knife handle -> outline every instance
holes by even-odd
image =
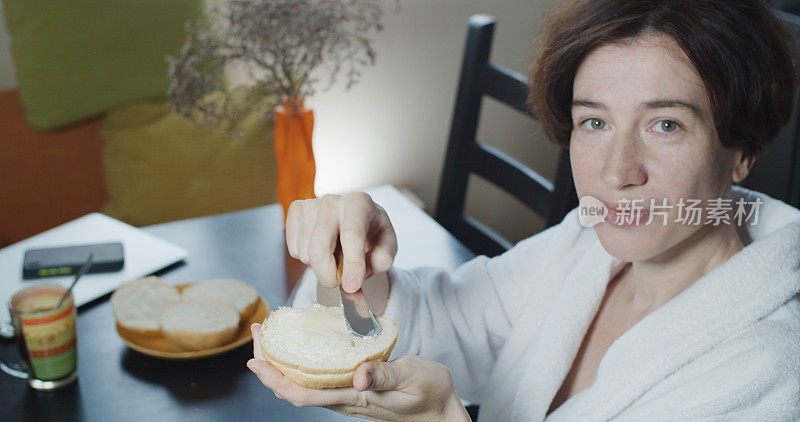
[[[336,266],[336,278],[340,285],[342,284],[343,268],[344,263],[342,246],[340,241],[337,236],[335,251],[334,249],[334,255]]]

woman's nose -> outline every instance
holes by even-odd
[[[622,189],[631,186],[643,185],[647,180],[647,174],[644,167],[634,138],[630,137],[626,139],[616,139],[612,142],[610,147],[607,152],[602,172],[602,178],[608,186],[614,189]]]

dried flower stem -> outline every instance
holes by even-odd
[[[400,0],[224,0],[212,8],[205,20],[187,25],[187,40],[177,57],[168,57],[171,85],[168,96],[175,111],[200,123],[231,127],[244,113],[258,106],[268,113],[284,98],[302,98],[314,95],[318,81],[311,74],[319,68],[325,69],[329,77],[325,90],[331,88],[343,73],[348,90],[360,80],[362,68],[374,64],[376,55],[371,36],[382,30],[383,2],[393,1],[398,9]],[[224,82],[224,70],[229,65],[243,66],[252,80],[248,86],[229,88]]]

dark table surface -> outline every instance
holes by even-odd
[[[321,408],[297,408],[277,398],[244,366],[253,353],[249,344],[218,356],[198,360],[178,361],[156,359],[128,349],[117,335],[108,296],[79,308],[78,324],[79,380],[74,385],[55,392],[37,392],[27,387],[26,381],[0,373],[0,421],[52,421],[88,420],[93,421],[171,421],[234,420],[257,421],[343,421],[352,419]],[[220,277],[237,278],[253,284],[273,308],[284,304],[306,267],[286,254],[280,206],[272,205],[232,213],[167,223],[143,228],[148,232],[189,250],[189,257],[183,262],[158,273],[163,278],[173,283]],[[388,211],[398,235],[399,251],[395,264],[399,267],[436,266],[452,269],[472,257],[472,253],[427,215],[389,185],[367,190]],[[0,349],[4,356],[12,357],[15,350],[12,342],[3,341]]]

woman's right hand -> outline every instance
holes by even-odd
[[[370,196],[362,191],[345,195],[326,195],[316,199],[292,201],[289,209],[286,226],[286,241],[290,255],[311,266],[320,283],[327,287],[338,287],[334,254],[337,237],[341,242],[344,261],[342,279],[342,284],[345,291],[354,292],[361,288],[365,279],[374,274],[390,270],[397,251],[397,238],[393,227],[384,209],[374,202]]]

